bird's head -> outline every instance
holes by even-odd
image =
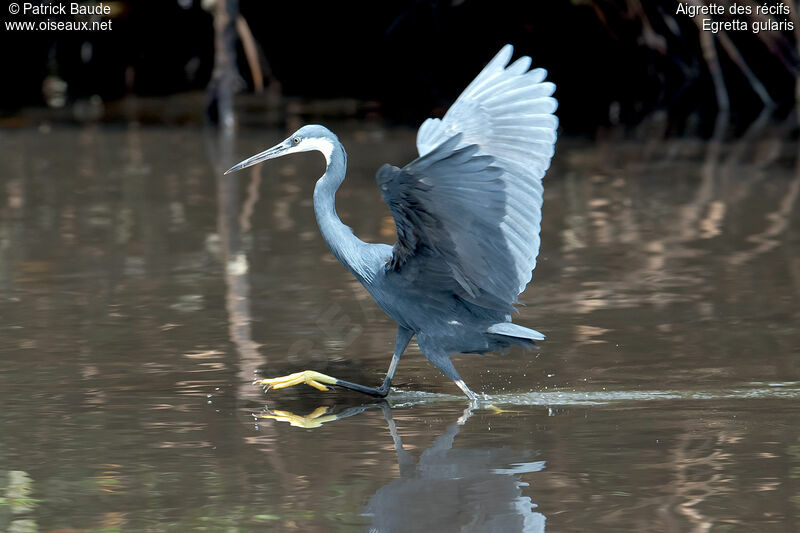
[[[293,153],[316,150],[322,152],[328,162],[338,141],[337,137],[325,127],[320,125],[306,125],[299,129],[280,143],[235,165],[225,172],[226,174],[272,159]]]

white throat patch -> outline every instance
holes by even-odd
[[[326,160],[326,164],[330,164],[331,157],[334,147],[334,145],[327,139],[317,137],[315,138],[305,138],[300,144],[301,151],[307,151],[318,150],[323,154]]]

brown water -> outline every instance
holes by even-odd
[[[797,145],[761,136],[725,145],[696,141],[587,143],[562,139],[546,184],[541,258],[517,321],[548,334],[539,351],[455,358],[464,380],[506,411],[469,410],[457,390],[412,346],[401,363],[394,391],[386,404],[342,391],[322,393],[305,386],[266,394],[252,383],[256,371],[268,377],[308,368],[377,386],[390,359],[395,327],[327,251],[314,223],[310,196],[323,162],[318,155],[293,156],[221,181],[221,169],[283,138],[283,131],[246,132],[233,142],[189,130],[131,128],[0,131],[0,530],[17,531],[697,531],[800,531],[800,194]],[[338,196],[340,214],[364,240],[392,242],[392,222],[374,183],[374,172],[382,162],[404,163],[413,156],[413,133],[335,126],[350,153],[349,177]]]

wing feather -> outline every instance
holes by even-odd
[[[466,88],[442,119],[432,118],[425,121],[418,130],[417,145],[420,157],[402,169],[386,165],[378,173],[378,182],[397,225],[399,239],[386,270],[407,277],[420,277],[475,303],[497,309],[510,310],[531,278],[539,251],[543,177],[553,156],[558,120],[554,113],[558,103],[552,96],[556,85],[545,80],[547,72],[540,68],[530,70],[531,58],[522,57],[509,64],[514,49],[507,44]]]

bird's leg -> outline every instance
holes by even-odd
[[[478,398],[476,394],[468,387],[462,379],[458,379],[454,381],[458,387],[462,390],[469,400],[469,406],[462,417],[458,421],[459,425],[463,425],[472,413],[472,410],[478,407]]]
[[[369,387],[336,378],[311,370],[303,371],[280,377],[260,380],[256,383],[277,389],[284,388],[303,383],[323,391],[328,391],[327,385],[334,385],[366,394],[375,397],[387,397],[392,380],[400,359],[414,333],[403,326],[399,326],[394,353],[386,376],[382,385],[377,388]]]
[[[471,404],[476,403],[478,399],[476,394],[468,387],[462,379],[456,379],[455,383],[464,393],[469,399]]]
[[[477,395],[472,391],[469,388],[461,378],[458,372],[450,359],[449,354],[438,346],[429,338],[418,336],[418,343],[421,349],[428,359],[446,376],[452,380],[459,387],[469,400],[471,408],[477,407],[478,401]]]
[[[404,449],[403,443],[392,415],[392,409],[385,400],[380,406],[389,430],[397,456],[399,469],[401,477],[411,477],[416,469],[416,460],[409,451]]]
[[[468,407],[464,410],[462,414],[459,418],[456,423],[457,426],[461,426],[465,424],[473,415],[473,411],[477,406],[477,401],[471,400]]]

